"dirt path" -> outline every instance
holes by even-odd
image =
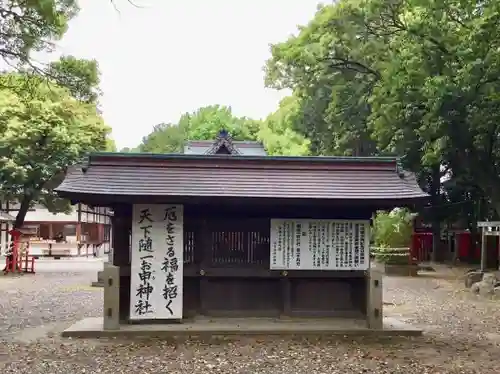
[[[444,274],[434,274],[417,278],[384,278],[384,286],[385,314],[402,318],[409,322],[423,327],[426,332],[424,337],[408,339],[380,339],[288,340],[261,337],[207,343],[193,341],[181,344],[165,341],[150,340],[134,341],[112,340],[63,340],[57,334],[73,321],[90,316],[99,316],[102,312],[102,289],[87,286],[95,277],[95,272],[83,273],[47,273],[15,280],[0,279],[0,369],[5,373],[128,373],[133,370],[139,373],[253,373],[271,374],[398,373],[499,373],[500,349],[500,303],[478,299],[462,289],[462,283],[455,277]]]

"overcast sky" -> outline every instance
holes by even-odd
[[[118,148],[136,146],[157,122],[176,122],[181,114],[209,104],[229,105],[237,115],[262,118],[275,109],[279,100],[287,93],[264,89],[262,68],[269,55],[269,43],[282,41],[297,30],[297,25],[307,23],[313,16],[319,1],[313,0],[133,0],[143,8],[135,8],[123,0],[114,0],[120,12],[114,9],[110,0],[80,0],[82,11],[70,25],[70,29],[59,45],[58,52],[79,57],[97,59],[102,73],[101,87],[104,93],[102,104],[105,120],[111,126]]]

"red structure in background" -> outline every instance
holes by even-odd
[[[35,272],[35,258],[29,255],[28,249],[27,248],[24,254],[20,252],[21,238],[22,234],[19,230],[13,229],[8,232],[12,236],[11,253],[6,256],[6,264],[4,269],[4,273],[33,273]]]
[[[451,262],[458,261],[463,262],[478,263],[480,260],[481,250],[480,235],[478,235],[477,240],[472,240],[471,234],[463,224],[458,222],[446,226],[442,233],[440,238],[438,251],[434,258],[436,261]],[[427,222],[423,221],[421,217],[416,217],[413,223],[413,231],[411,247],[411,255],[419,262],[430,262],[433,258],[432,254],[433,250],[433,236],[431,224]],[[488,240],[488,247],[491,251],[495,251],[498,247],[495,241]]]
[[[474,262],[480,261],[481,251],[481,247],[480,238],[479,234],[474,242],[471,237],[471,232],[463,232],[456,234],[456,239],[458,255],[458,260],[466,262],[469,258]],[[478,243],[475,248],[471,248],[473,242]]]
[[[432,233],[424,232],[413,232],[412,236],[411,257],[418,262],[429,262],[431,259],[431,255],[433,243],[433,237]]]
[[[446,251],[445,261],[459,261],[463,263],[479,263],[481,256],[481,236],[477,234],[477,240],[472,240],[470,232],[462,230],[453,232],[447,235],[445,239],[441,241],[441,246],[439,250]],[[414,232],[412,236],[411,255],[418,262],[430,262],[433,248],[433,234],[430,232]],[[487,251],[494,257],[499,251],[498,238],[493,236],[487,236]],[[442,256],[437,256],[438,259],[442,259]],[[454,244],[449,242],[454,240]],[[453,252],[449,249],[453,247]]]

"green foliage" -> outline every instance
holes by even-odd
[[[375,247],[394,248],[404,248],[410,246],[413,229],[413,223],[414,215],[405,209],[398,208],[389,212],[381,211],[377,212],[373,222],[373,239]]]
[[[142,143],[135,149],[129,149],[128,151],[132,152],[136,151],[148,153],[182,153],[186,136],[184,131],[180,126],[172,124],[161,124],[154,126],[153,130],[150,134],[143,138]]]
[[[258,122],[245,117],[238,117],[233,114],[230,107],[215,105],[201,108],[192,113],[187,113],[182,115],[178,123],[179,128],[183,130],[188,140],[210,140],[215,139],[219,132],[223,129],[227,130],[231,135],[234,140],[255,140],[257,131],[259,126]]]
[[[118,151],[121,153],[128,153],[135,152],[135,150],[128,147],[125,147],[121,149]]]
[[[108,152],[116,152],[117,150],[117,148],[116,143],[114,139],[108,136],[107,136],[106,140],[106,144],[105,151]]]
[[[30,58],[31,51],[51,50],[52,46],[51,41],[60,39],[64,34],[67,29],[68,21],[77,14],[79,10],[78,5],[76,0],[30,0],[26,1],[12,0],[5,0],[0,3],[0,56],[10,65],[24,66],[31,65]]]
[[[349,154],[358,155],[384,153],[404,156],[404,166],[417,173],[422,185],[435,196],[433,203],[440,206],[440,166],[459,182],[450,184],[449,188],[460,185],[461,192],[446,194],[445,198],[460,195],[482,195],[500,214],[500,79],[500,5],[500,1],[424,0],[338,0],[335,4],[321,7],[312,21],[288,40],[271,46],[272,58],[266,63],[266,82],[269,87],[289,87],[300,100],[303,118],[294,122],[294,129],[310,140],[312,154]]]
[[[375,258],[377,262],[389,265],[407,265],[412,263],[410,256],[411,256],[409,248],[388,248],[380,247],[374,252]]]
[[[288,106],[284,103],[276,113],[269,116],[264,122],[244,117],[238,117],[234,115],[229,107],[215,105],[201,108],[191,113],[184,113],[176,124],[162,124],[156,125],[151,133],[143,139],[136,151],[142,152],[157,153],[182,153],[186,140],[214,140],[222,129],[228,130],[234,140],[257,140],[262,142],[270,154],[277,155],[302,155],[308,153],[308,141],[302,136],[291,130],[290,118],[294,116],[297,110],[295,106]]]
[[[421,150],[420,159],[424,165],[442,164],[448,167],[455,176],[468,176],[499,209],[498,193],[500,188],[499,169],[500,154],[498,146],[499,132],[500,98],[497,93],[499,88],[500,58],[496,51],[500,46],[499,38],[500,3],[496,1],[488,2],[471,1],[466,3],[453,0],[441,2],[426,1],[402,3],[395,9],[379,8],[396,20],[401,20],[405,17],[405,22],[392,22],[390,26],[395,30],[391,37],[390,62],[382,72],[382,84],[375,88],[371,102],[373,111],[371,119],[375,135],[386,146],[392,149],[404,149],[413,143]]]
[[[411,262],[410,255],[411,238],[412,238],[414,214],[405,209],[395,209],[389,212],[378,211],[373,222],[373,239],[375,246],[372,250],[376,260],[381,263],[393,265],[407,265]]]
[[[371,131],[367,125],[367,118],[370,112],[367,100],[374,85],[378,80],[378,73],[369,68],[368,63],[373,60],[373,48],[354,48],[360,44],[358,36],[362,26],[350,21],[357,6],[354,2],[340,1],[334,6],[325,6],[320,8],[315,17],[306,27],[301,28],[299,34],[290,38],[286,41],[272,46],[272,57],[266,64],[266,84],[273,88],[292,88],[295,96],[299,98],[301,117],[294,125],[294,130],[298,131],[311,141],[311,150],[313,154],[366,156],[376,154],[375,142],[371,138]],[[355,59],[356,63],[351,63],[349,59]]]
[[[67,89],[47,83],[43,78],[32,77],[32,83],[36,83],[36,90],[31,92],[8,88],[1,84],[3,79],[8,79],[10,83],[18,81],[23,83],[24,77],[16,74],[9,74],[0,77],[0,102],[0,134],[2,141],[0,145],[0,174],[1,192],[11,200],[20,201],[22,208],[17,216],[16,227],[22,225],[27,210],[32,203],[41,202],[51,209],[67,209],[67,202],[57,198],[52,190],[62,179],[66,168],[78,162],[87,152],[105,150],[108,145],[108,136],[110,129],[105,125],[94,104],[86,104],[75,99]]]
[[[63,56],[58,60],[50,64],[48,72],[49,78],[54,80],[60,86],[66,87],[70,92],[73,97],[80,101],[87,103],[92,103],[97,104],[101,93],[99,88],[100,80],[100,74],[98,64],[96,60],[79,59],[73,56]]]
[[[155,126],[150,134],[143,139],[137,150],[140,152],[161,153],[179,153],[183,152],[184,145],[187,140],[214,140],[222,128],[227,130],[235,140],[251,140],[255,139],[255,134],[258,128],[258,122],[244,117],[237,117],[232,114],[231,108],[217,105],[214,105],[201,108],[191,113],[186,113],[181,116],[177,124],[164,123]]]
[[[300,105],[298,101],[293,95],[282,100],[277,111],[268,116],[265,121],[263,121],[257,134],[258,140],[262,142],[269,155],[282,155],[293,156],[308,155],[310,142],[305,137],[293,130],[294,123],[300,115]]]

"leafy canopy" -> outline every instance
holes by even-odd
[[[293,156],[308,155],[310,151],[310,141],[299,133],[293,130],[294,123],[300,116],[300,105],[296,97],[292,96],[283,99],[280,103],[278,110],[267,117],[261,124],[256,136],[264,145],[269,155],[280,155]]]
[[[43,78],[39,78],[36,87],[36,91],[28,93],[3,86],[1,80],[8,79],[10,83],[19,81],[21,85],[25,77],[17,74],[8,74],[0,77],[0,103],[0,135],[2,139],[0,143],[0,184],[3,195],[20,202],[22,209],[28,210],[30,204],[39,201],[50,207],[56,207],[58,200],[52,189],[60,182],[67,168],[81,160],[84,155],[90,151],[105,150],[107,143],[107,136],[111,130],[104,123],[94,104],[83,103],[74,98],[67,89],[46,82]],[[17,228],[22,224],[26,211],[20,211],[16,220]]]
[[[406,248],[410,246],[413,229],[413,223],[414,215],[407,210],[398,208],[388,212],[381,211],[377,213],[373,222],[373,240],[376,247],[395,248]]]
[[[182,153],[186,140],[214,140],[221,129],[225,129],[230,133],[234,140],[257,140],[262,142],[270,154],[299,155],[308,153],[308,143],[305,138],[290,129],[288,120],[293,114],[294,108],[288,106],[283,103],[283,107],[264,121],[255,120],[245,117],[238,117],[233,114],[231,108],[224,106],[214,105],[201,108],[193,112],[182,115],[177,124],[162,124],[156,125],[151,133],[143,139],[141,144],[132,151],[158,153]]]
[[[61,38],[67,30],[68,21],[77,14],[79,8],[76,0],[1,0],[0,5],[0,55],[9,65],[23,67],[27,65],[34,66],[31,62],[30,55],[32,51],[51,50],[53,41]]]
[[[387,153],[404,156],[405,166],[418,173],[422,184],[438,194],[443,171],[460,181],[452,184],[471,191],[479,191],[500,214],[500,95],[500,53],[500,1],[425,0],[341,0],[334,4],[320,8],[311,22],[286,41],[272,46],[272,58],[266,63],[266,82],[270,87],[289,87],[301,101],[303,120],[295,122],[294,129],[310,139],[312,153],[317,154],[360,154]]]

